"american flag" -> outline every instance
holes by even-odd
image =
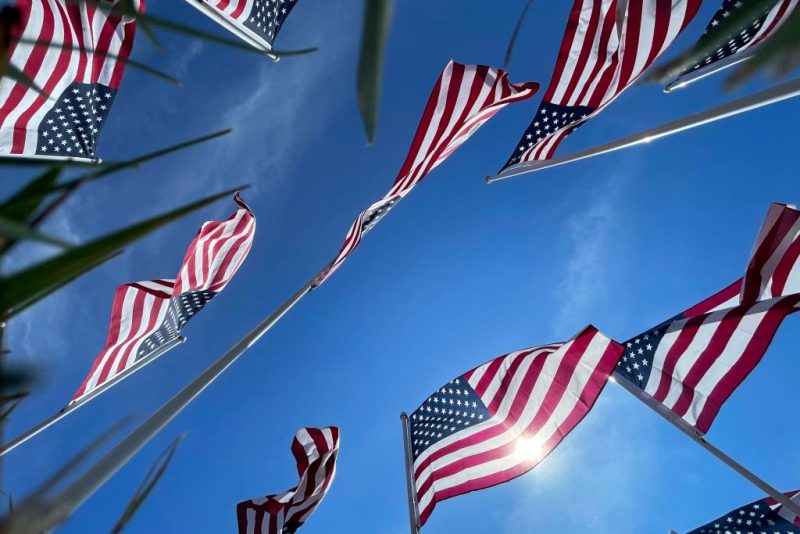
[[[437,502],[472,491],[487,488],[510,480],[527,472],[545,458],[586,415],[601,392],[622,351],[622,347],[590,326],[566,343],[531,348],[501,356],[454,379],[432,394],[410,417],[410,438],[412,442],[413,472],[421,525],[426,522]]]
[[[700,6],[702,0],[627,0],[627,8],[622,0],[576,0],[571,11],[552,79],[536,115],[502,170],[522,162],[550,159],[561,141],[587,120],[601,111],[637,79],[673,41],[692,19]],[[618,19],[620,9],[628,9],[623,20]]]
[[[771,498],[765,498],[736,509],[703,526],[693,530],[687,534],[800,534],[800,519]],[[784,494],[789,499],[800,504],[800,490]]]
[[[228,23],[269,50],[288,16],[296,4],[298,0],[186,0],[194,4],[202,4],[210,9]]]
[[[242,502],[237,505],[238,534],[292,534],[305,523],[326,495],[335,476],[337,455],[339,450],[339,430],[336,426],[324,428],[302,428],[296,433],[291,448],[297,464],[298,475],[300,479],[297,486],[280,494],[253,499]]]
[[[788,205],[771,206],[744,277],[707,299],[659,325],[627,341],[624,354],[618,365],[617,372],[644,391],[702,433],[706,433],[723,404],[761,360],[784,318],[800,306],[800,213]]]
[[[689,74],[700,74],[701,72],[714,70],[720,61],[739,55],[745,50],[750,49],[770,36],[779,27],[797,10],[799,0],[779,0],[760,16],[745,26],[741,28],[738,34],[712,53],[679,75],[675,81],[671,82],[670,86],[680,82],[681,78]],[[705,31],[705,36],[712,35],[719,24],[737,10],[752,2],[752,0],[723,0],[722,4],[709,23]]]
[[[505,71],[481,65],[464,65],[450,60],[440,76],[429,98],[406,159],[389,192],[382,198],[360,213],[348,231],[345,241],[330,267],[316,282],[315,287],[323,283],[358,246],[364,234],[372,228],[398,201],[409,193],[432,170],[446,159],[486,122],[508,104],[530,98],[538,89],[538,83],[511,84]]]
[[[134,43],[135,22],[119,15],[112,15],[113,2],[74,2],[70,0],[18,0],[16,6],[22,15],[21,30],[9,47],[9,62],[23,72],[48,94],[49,98],[24,84],[7,77],[0,80],[0,155],[51,156],[96,160],[96,144],[121,82],[126,60]],[[142,11],[145,4],[143,0],[134,3]],[[35,42],[52,44],[48,46],[36,46]]]
[[[237,193],[234,198],[239,209],[227,220],[205,222],[188,249],[176,279],[158,279],[121,285],[117,288],[113,303],[108,336],[104,347],[94,362],[90,372],[74,395],[71,403],[77,402],[93,392],[96,388],[144,363],[162,347],[176,339],[187,322],[227,285],[246,257],[252,245],[256,223],[253,213]]]

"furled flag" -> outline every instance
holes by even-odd
[[[622,352],[622,347],[589,326],[568,342],[527,349],[501,356],[454,379],[432,394],[409,418],[414,483],[419,511],[419,525],[424,524],[438,502],[459,495],[503,483],[527,472],[544,459],[583,418],[593,406]]]
[[[778,0],[754,20],[741,27],[738,33],[719,48],[683,72],[673,81],[666,86],[667,91],[681,85],[704,77],[744,60],[748,58],[752,50],[771,35],[797,10],[800,0]],[[753,3],[753,0],[723,0],[722,5],[708,24],[703,39],[712,35],[721,22],[729,17],[739,9]]]
[[[267,51],[272,50],[273,43],[288,16],[296,4],[298,0],[186,0],[191,4],[237,36],[250,44]]]
[[[517,163],[550,159],[561,141],[589,118],[600,112],[637,79],[673,41],[694,17],[702,0],[575,0],[558,56],[554,73],[539,110],[502,170]]]
[[[0,156],[17,155],[36,157],[72,158],[94,160],[97,141],[121,82],[126,62],[134,42],[135,22],[127,17],[113,13],[114,2],[74,2],[70,0],[18,0],[16,6],[22,17],[19,34],[13,39],[8,52],[9,63],[23,72],[49,96],[9,77],[0,80]],[[138,10],[144,10],[144,0],[134,0]]]
[[[644,391],[702,433],[707,432],[722,405],[761,360],[784,318],[800,308],[800,212],[788,205],[773,204],[762,227],[744,277],[716,294],[672,318],[626,342],[624,355],[618,364],[617,372]]]
[[[734,510],[723,516],[703,526],[693,530],[687,534],[800,534],[800,519],[771,498],[765,498]],[[800,504],[800,490],[785,494],[789,499]]]
[[[228,220],[205,222],[188,249],[176,279],[157,279],[121,285],[117,288],[112,307],[111,321],[106,343],[81,386],[73,396],[72,403],[79,401],[113,379],[150,361],[176,340],[186,323],[228,284],[245,259],[252,245],[256,223],[254,215],[237,192],[233,199],[239,208]]]
[[[326,495],[335,476],[337,455],[339,450],[339,430],[336,426],[324,428],[301,428],[295,435],[291,449],[296,461],[299,480],[298,486],[279,494],[243,501],[237,505],[238,534],[292,534],[305,523]]]
[[[511,84],[505,71],[480,65],[464,65],[450,60],[440,76],[429,98],[406,159],[389,192],[382,198],[360,213],[348,231],[345,241],[336,258],[328,269],[316,282],[315,287],[324,282],[358,246],[363,235],[371,229],[386,213],[433,169],[446,159],[486,122],[508,104],[530,98],[538,89],[538,83]]]

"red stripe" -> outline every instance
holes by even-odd
[[[771,292],[773,297],[785,295],[786,285],[789,280],[790,274],[800,258],[800,239],[795,239],[787,249],[783,257],[777,266],[773,274],[772,281]]]
[[[594,39],[600,25],[600,18],[602,14],[602,0],[592,0],[593,5],[588,25],[587,26],[582,48],[580,52],[574,67],[573,74],[562,97],[559,99],[559,103],[565,104],[570,101],[587,67],[591,55],[594,49]],[[598,51],[598,64],[601,59]],[[591,77],[586,81],[591,81]],[[560,83],[555,84],[560,86]]]
[[[84,32],[80,31],[83,27],[81,12],[81,7],[85,4],[73,3],[68,3],[66,8],[69,19],[69,25],[76,30],[77,42],[79,46],[79,61],[75,79],[80,80],[84,78],[88,62],[86,50],[86,44],[84,41]]]
[[[666,40],[672,16],[672,4],[673,0],[656,0],[655,18],[652,38],[650,52],[645,63],[646,68],[658,57],[661,52]]]
[[[122,44],[114,62],[114,66],[110,80],[110,88],[118,89],[121,84],[122,79],[128,58],[133,47],[135,38],[136,26],[134,22],[126,23],[120,21],[116,23],[116,31],[121,34]]]
[[[671,408],[673,412],[682,417],[687,413],[693,402],[695,395],[695,388],[726,349],[742,320],[750,308],[746,307],[737,307],[723,317],[714,331],[708,344],[681,381],[681,392],[676,402]]]
[[[629,0],[627,11],[626,23],[624,39],[624,51],[621,55],[620,60],[621,61],[620,74],[615,94],[620,93],[632,81],[633,71],[638,53],[638,46],[640,37],[647,37],[641,35],[642,31],[642,2],[645,0]]]
[[[6,121],[8,117],[20,104],[22,100],[29,91],[28,87],[18,82],[11,90],[7,99],[0,107],[0,128],[15,128],[17,125],[7,125]],[[35,80],[37,74],[41,68],[48,49],[47,47],[39,46],[33,46],[22,70],[30,79]],[[49,7],[48,2],[42,2],[41,6],[43,14],[43,19],[41,33],[33,38],[43,42],[49,42],[53,41],[55,15]],[[13,137],[14,141],[13,145],[16,146],[17,134],[15,130]],[[38,101],[45,97],[37,96]]]
[[[570,13],[566,29],[565,35],[561,43],[556,66],[548,88],[544,96],[544,101],[553,102],[554,93],[559,81],[564,75],[564,70],[567,64],[572,46],[575,39],[581,16],[583,3],[584,0],[576,0]]]
[[[722,290],[708,298],[695,305],[683,312],[683,316],[690,317],[705,314],[718,307],[738,295],[740,292],[743,280],[741,277]]]
[[[782,211],[773,225],[758,246],[757,250],[753,253],[745,275],[742,297],[742,303],[756,302],[760,296],[762,286],[765,282],[762,271],[772,255],[776,252],[782,241],[791,230],[793,226],[800,216],[800,212],[791,209],[787,207],[783,207]]]
[[[778,300],[773,308],[766,315],[754,333],[746,348],[730,369],[716,385],[708,397],[695,426],[703,433],[707,432],[722,405],[762,359],[783,319],[789,314],[798,311],[792,307],[800,301],[800,294]]]
[[[130,328],[124,339],[118,340],[114,347],[108,353],[110,356],[103,365],[99,378],[95,383],[101,384],[107,380],[110,376],[113,376],[113,370],[120,358],[125,356],[121,353],[123,344],[134,338],[142,322],[143,316],[142,317],[143,302],[146,295],[140,292],[134,292],[133,305],[131,309],[131,323]],[[122,315],[116,317],[117,320],[121,320]]]
[[[618,52],[614,52],[608,65],[605,64],[605,54],[608,50],[611,36],[616,30],[616,10],[612,9],[603,21],[600,40],[598,48],[598,56],[597,61],[594,66],[576,101],[579,104],[584,101],[588,92],[592,87],[591,81],[596,79],[603,68],[608,72],[613,73],[618,62]],[[608,88],[608,82],[604,85],[598,83],[594,90],[594,95],[601,94],[605,94]],[[611,79],[610,76],[605,79]]]
[[[242,14],[246,5],[246,0],[238,0],[237,4],[235,9],[231,12],[230,17],[238,21]]]
[[[693,341],[706,316],[698,316],[688,318],[678,334],[677,338],[665,357],[665,361],[660,373],[660,381],[656,393],[652,396],[660,402],[664,401],[669,393],[670,387],[676,366],[679,361]],[[653,372],[657,372],[654,368]]]

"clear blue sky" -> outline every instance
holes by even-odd
[[[156,456],[178,433],[188,433],[166,477],[129,528],[129,532],[235,532],[235,503],[251,497],[284,490],[297,482],[288,445],[299,426],[340,425],[342,434],[338,474],[329,495],[301,532],[394,534],[408,532],[399,412],[413,410],[433,389],[479,363],[512,350],[565,339],[590,322],[615,339],[624,339],[697,302],[740,275],[769,202],[797,202],[797,102],[785,103],[646,146],[489,186],[482,180],[505,161],[537,107],[540,96],[505,109],[431,175],[367,237],[358,251],[326,285],[310,295],[89,501],[62,530],[69,533],[107,532]],[[447,60],[498,65],[522,2],[397,2],[386,60],[378,143],[368,149],[357,113],[355,78],[362,1],[301,1],[277,41],[285,49],[318,44],[319,53],[272,63],[260,57],[164,34],[161,54],[139,35],[133,57],[178,75],[185,83],[179,89],[129,70],[98,148],[104,159],[120,159],[230,125],[232,136],[86,187],[45,229],[79,242],[213,192],[244,183],[253,184],[246,196],[259,218],[255,246],[236,278],[187,328],[188,343],[6,458],[3,483],[18,500],[70,455],[122,416],[147,417],[335,255],[353,216],[387,190],[404,157],[431,87]],[[423,531],[430,533],[665,533],[672,528],[683,532],[761,495],[758,491],[613,384],[581,425],[536,469],[510,483],[441,503]],[[173,275],[197,227],[206,219],[227,217],[234,205],[224,201],[153,235],[10,322],[12,360],[37,367],[42,375],[32,394],[17,410],[6,434],[15,435],[64,406],[105,340],[113,289],[119,283]],[[783,490],[800,486],[793,393],[800,382],[800,317],[789,317],[760,366],[725,405],[707,438]],[[561,154],[644,129],[726,100],[717,78],[667,96],[656,86],[636,86],[562,145]],[[534,2],[510,67],[512,80],[549,81],[570,3]],[[152,2],[151,12],[213,30],[215,26],[184,2]],[[676,47],[682,49],[698,36],[718,5],[710,0]],[[2,194],[25,183],[26,170],[3,171]],[[50,251],[26,247],[5,268],[12,270]]]

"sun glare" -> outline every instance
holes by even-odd
[[[540,440],[523,437],[519,437],[516,441],[514,456],[519,460],[540,460],[543,454],[543,445]]]

